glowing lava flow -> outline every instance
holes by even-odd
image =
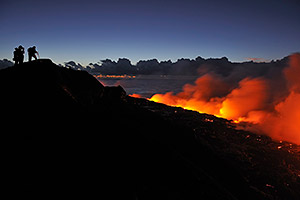
[[[252,116],[250,120],[250,112],[254,110],[260,110],[265,106],[267,98],[266,94],[267,88],[265,81],[261,79],[251,79],[247,78],[241,81],[238,88],[233,89],[230,93],[223,97],[218,97],[211,94],[210,90],[213,90],[213,88],[197,87],[198,85],[208,81],[209,82],[216,80],[212,75],[206,75],[197,79],[195,86],[187,85],[183,87],[183,92],[175,95],[173,93],[159,94],[154,95],[150,99],[151,101],[163,103],[171,106],[175,106],[204,113],[215,115],[215,116],[233,120],[236,122],[244,121],[253,122],[257,122],[257,117]],[[203,84],[206,85],[212,85],[210,84]]]
[[[247,77],[243,79],[233,88],[229,86],[230,84],[220,77],[214,74],[206,74],[198,78],[194,84],[186,84],[180,93],[176,94],[169,92],[165,94],[154,94],[149,100],[200,112],[205,113],[232,120],[236,123],[243,122],[247,122],[255,125],[261,132],[266,134],[277,140],[283,140],[295,143],[300,144],[300,58],[300,54],[295,54],[290,56],[290,64],[283,70],[282,74],[286,82],[287,87],[286,91],[282,91],[282,98],[274,98],[273,91],[270,89],[272,85],[270,80],[263,78],[253,78]]]

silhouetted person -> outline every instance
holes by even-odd
[[[15,61],[15,65],[18,65],[19,63],[18,52],[18,48],[15,48],[14,53],[13,51],[14,58],[13,56],[13,61]]]
[[[13,53],[14,55],[14,56],[13,60],[15,61],[15,65],[22,64],[24,60],[24,55],[25,51],[23,46],[20,45],[17,49],[16,47]]]
[[[29,48],[28,48],[27,52],[28,51],[29,62],[30,60],[31,62],[32,58],[36,58],[34,59],[37,60],[37,58],[36,54],[39,55],[37,51],[36,52],[36,47],[34,46]]]
[[[19,60],[20,64],[22,64],[24,61],[24,57],[25,51],[24,47],[20,45],[18,48],[19,50],[19,55],[20,53],[19,57],[20,55]]]

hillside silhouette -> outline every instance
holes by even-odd
[[[122,87],[105,87],[87,72],[64,68],[56,65],[49,59],[43,59],[0,70],[0,83],[2,123],[2,137],[6,140],[5,153],[6,173],[9,174],[7,185],[11,195],[19,195],[33,197],[95,197],[110,199],[298,199],[300,195],[300,164],[298,146],[285,143],[278,143],[265,136],[259,136],[249,132],[235,130],[230,121],[211,116],[127,96]]]

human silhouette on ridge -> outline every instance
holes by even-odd
[[[14,52],[13,53],[14,56],[13,59],[15,61],[15,65],[22,64],[24,61],[24,55],[25,51],[23,46],[20,45],[19,47],[15,48]]]
[[[33,58],[35,58],[36,61],[37,59],[36,53],[39,57],[39,54],[36,49],[36,46],[32,46],[34,47],[30,47],[27,49],[28,53],[28,58],[30,62],[32,59]]]

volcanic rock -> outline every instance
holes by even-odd
[[[141,99],[128,97],[122,87],[105,87],[88,73],[60,67],[46,59],[34,61],[0,71],[0,100],[2,119],[1,136],[6,142],[3,162],[6,167],[4,171],[8,176],[6,183],[10,196],[19,195],[32,198],[63,197],[118,199],[262,199],[298,199],[300,188],[299,178],[300,159],[283,147],[278,151],[278,144],[267,137],[260,137],[252,133],[235,130],[231,122],[208,115],[171,107]]]

